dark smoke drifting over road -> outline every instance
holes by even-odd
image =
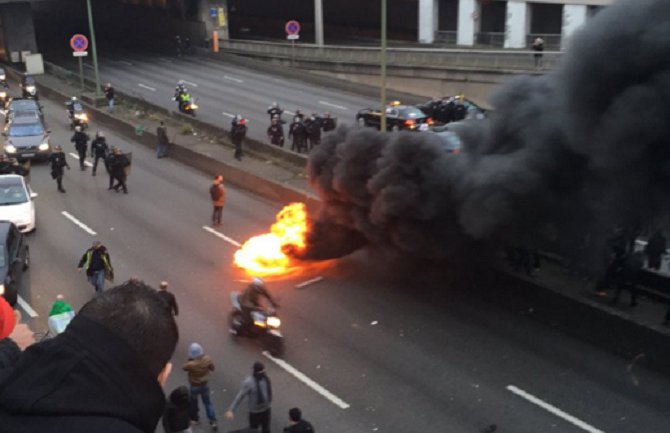
[[[558,69],[539,77],[520,76],[502,87],[491,99],[495,112],[490,120],[472,124],[465,133],[465,151],[458,155],[446,154],[432,135],[421,133],[382,134],[371,130],[340,128],[310,154],[309,176],[324,204],[315,219],[309,252],[312,257],[341,256],[367,243],[392,247],[400,253],[433,259],[447,258],[473,242],[548,247],[567,255],[595,257],[611,228],[646,222],[670,214],[670,0],[637,0],[619,2],[597,14],[573,40]]]

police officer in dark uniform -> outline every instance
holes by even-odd
[[[242,161],[242,144],[247,132],[246,119],[240,118],[237,122],[233,127],[231,131],[231,140],[233,144],[235,149],[234,156],[238,161]]]
[[[277,102],[273,102],[271,106],[268,108],[267,112],[270,117],[271,121],[276,117],[277,118],[279,123],[281,123],[281,116],[283,112],[283,111],[279,106]]]
[[[309,149],[310,151],[316,146],[320,145],[321,137],[321,123],[314,115],[305,122],[306,132],[307,137],[309,141]]]
[[[271,144],[281,147],[285,146],[284,145],[284,133],[283,128],[279,121],[277,117],[272,118],[271,124],[267,130],[267,134]]]
[[[70,141],[75,143],[75,147],[78,153],[79,157],[80,170],[86,170],[85,162],[89,138],[87,134],[83,132],[81,126],[76,126],[74,135],[72,137]]]
[[[57,181],[58,191],[65,194],[66,190],[62,186],[62,181],[64,172],[64,168],[71,170],[67,162],[66,157],[60,145],[56,145],[49,159],[51,166],[51,176]]]
[[[335,119],[331,117],[331,113],[330,112],[326,112],[321,124],[322,126],[323,132],[328,132],[334,130],[336,127],[336,123]]]
[[[289,128],[289,138],[292,139],[291,150],[301,153],[305,146],[306,133],[306,129],[300,117],[296,116],[293,122]]]
[[[127,176],[126,169],[130,166],[130,162],[127,156],[123,154],[119,148],[113,148],[112,152],[114,156],[113,162],[109,167],[112,179],[117,181],[117,183],[111,187],[118,193],[121,188],[125,194],[129,193],[128,192],[126,182]]]
[[[109,185],[108,190],[112,190],[113,188],[115,178],[113,174],[112,168],[116,163],[116,157],[115,150],[116,148],[112,146],[110,151],[105,159],[105,164],[109,177]]]
[[[94,159],[94,162],[92,170],[92,176],[96,176],[96,172],[100,158],[106,165],[106,159],[109,152],[109,148],[106,142],[106,139],[102,131],[97,131],[95,138],[91,142],[91,154]]]

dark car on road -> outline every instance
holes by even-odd
[[[4,149],[4,153],[8,156],[23,160],[28,159],[48,159],[51,154],[51,147],[48,132],[39,118],[33,114],[27,115],[16,113],[15,117],[8,123],[3,134],[5,138]]]
[[[471,100],[461,96],[446,96],[442,98],[432,100],[416,106],[436,121],[443,124],[465,120],[480,120],[486,118],[487,114],[487,110],[482,107]]]
[[[42,110],[42,106],[34,99],[13,98],[8,102],[7,111],[5,117],[5,123],[7,123],[15,117],[17,113],[22,113],[31,112],[36,114],[42,121],[44,124],[44,116]]]
[[[12,306],[16,304],[18,297],[18,293],[22,286],[24,273],[28,269],[30,264],[29,249],[24,236],[12,222],[6,221],[0,221],[0,293],[8,302]]]
[[[387,124],[387,130],[391,131],[410,130],[408,131],[423,130],[427,130],[433,122],[432,119],[416,107],[405,105],[391,105],[386,108],[385,112]],[[368,126],[380,129],[381,117],[381,109],[371,108],[359,110],[356,119],[357,123],[361,126]]]

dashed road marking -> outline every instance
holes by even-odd
[[[331,103],[324,101],[318,101],[319,104],[330,107],[345,111],[349,110],[348,109],[348,108],[343,106]]]
[[[79,160],[79,156],[76,154],[72,152],[70,152],[69,155],[78,160]],[[94,165],[90,162],[85,160],[84,163],[87,166],[91,167]]]
[[[141,83],[138,83],[138,86],[145,89],[156,92],[156,88],[152,87],[149,86]]]
[[[203,226],[202,228],[206,231],[216,236],[232,245],[236,247],[241,247],[241,244],[233,239],[219,232],[212,228],[207,226]]]
[[[227,117],[234,118],[235,116],[235,115],[230,113],[224,112],[222,112],[222,116],[223,115]]]
[[[295,113],[287,110],[284,110],[285,113],[291,116],[295,115]]]
[[[185,80],[179,80],[183,83],[189,85],[193,87],[198,87],[198,84]]]
[[[590,433],[604,433],[604,431],[600,430],[552,405],[513,385],[508,385],[506,389],[518,396],[532,403],[579,428]]]
[[[133,64],[131,62],[123,60],[116,60],[117,63],[119,63],[123,64],[127,66],[133,66]]]
[[[227,80],[233,81],[237,83],[241,83],[245,82],[241,79],[225,75],[222,77]]]
[[[75,217],[66,211],[62,211],[61,214],[90,235],[95,236],[97,233],[85,224]]]
[[[299,288],[303,288],[312,284],[314,284],[323,280],[324,278],[321,276],[317,276],[319,277],[316,277],[298,284],[294,287]]]
[[[346,409],[350,407],[350,405],[342,400],[298,370],[283,360],[272,356],[267,351],[263,351],[263,355],[303,383],[334,404],[341,409]]]
[[[17,297],[17,301],[21,308],[32,318],[35,318],[40,316],[38,314],[20,295]]]

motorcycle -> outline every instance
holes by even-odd
[[[196,112],[199,107],[198,106],[195,102],[194,100],[189,101],[185,103],[183,103],[176,97],[172,99],[178,102],[178,108],[179,112],[184,114],[191,115],[196,118]]]
[[[89,121],[88,116],[84,110],[82,105],[76,102],[73,107],[72,111],[68,110],[67,111],[68,118],[70,122],[70,129],[73,129],[77,126],[79,126],[83,129],[87,129]]]
[[[230,296],[233,310],[230,315],[230,334],[235,339],[242,336],[258,339],[266,350],[274,357],[279,357],[283,354],[284,348],[284,339],[280,329],[281,321],[275,314],[275,310],[255,310],[251,311],[251,315],[252,323],[246,323],[240,300],[241,296],[240,292],[233,292]]]

